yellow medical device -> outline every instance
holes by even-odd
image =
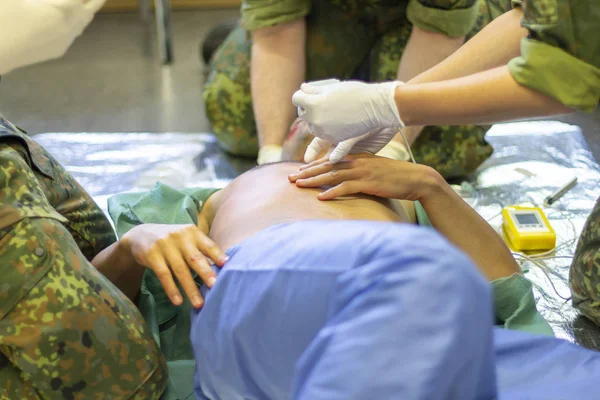
[[[518,251],[531,250],[549,250],[554,248],[556,244],[556,234],[542,210],[537,207],[508,206],[502,210],[503,222],[503,231],[513,249]]]

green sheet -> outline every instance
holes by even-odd
[[[166,400],[187,399],[194,399],[193,384],[194,361],[189,337],[191,305],[185,296],[182,306],[172,305],[153,272],[147,269],[143,278],[138,306],[148,324],[168,363],[169,375],[169,382],[162,399]],[[117,232],[119,238],[135,226],[146,223],[175,224],[197,224],[197,214],[208,197],[219,189],[208,189],[202,188],[177,190],[158,182],[151,191],[140,193],[125,193],[111,197],[108,201],[108,210]],[[199,286],[199,280],[195,277]]]
[[[143,278],[138,306],[149,326],[167,361],[169,370],[169,384],[162,398],[166,400],[185,399],[193,399],[193,381],[194,363],[189,336],[191,305],[186,299],[180,307],[172,305],[153,272],[147,269]],[[158,182],[151,191],[139,193],[126,193],[113,196],[108,201],[108,210],[119,238],[136,225],[147,223],[174,224],[197,224],[197,215],[206,199],[218,189],[201,188],[177,190]],[[521,273],[492,282],[497,324],[506,328],[541,334],[552,335],[552,330],[536,309],[531,283]],[[415,206],[418,221],[421,226],[432,226],[422,205],[417,202]],[[201,285],[200,280],[195,276],[197,286]]]

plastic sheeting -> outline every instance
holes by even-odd
[[[600,194],[600,168],[594,159],[578,127],[552,121],[535,121],[495,125],[488,133],[488,139],[495,149],[494,155],[481,167],[472,183],[475,190],[470,199],[479,213],[500,231],[502,218],[499,214],[503,206],[514,205],[534,205],[543,208],[557,234],[557,251],[547,256],[556,258],[541,260],[544,270],[529,261],[522,264],[528,278],[533,281],[539,310],[552,326],[557,336],[594,349],[600,349],[600,329],[584,317],[579,317],[577,311],[571,306],[568,282],[569,269],[578,238],[586,219]],[[574,177],[578,177],[578,184],[551,207],[543,207],[543,200]]]
[[[458,188],[462,196],[491,224],[499,230],[502,220],[500,213],[502,207],[510,205],[535,205],[543,208],[557,233],[557,252],[548,255],[556,258],[539,260],[544,269],[527,261],[522,265],[533,282],[539,310],[550,323],[558,336],[591,348],[600,349],[600,329],[576,312],[569,301],[568,272],[576,242],[586,218],[600,194],[600,171],[578,127],[551,121],[534,121],[495,125],[488,133],[488,141],[495,147],[495,153],[479,170],[470,182]],[[223,187],[231,180],[254,165],[253,160],[232,158],[222,153],[211,134],[164,133],[48,133],[34,136],[36,140],[49,150],[106,210],[106,198],[120,192],[149,190],[159,180],[175,188],[196,187]],[[550,208],[543,206],[543,199],[574,177],[578,177],[578,184]]]
[[[82,185],[96,200],[102,209],[106,211],[107,198],[117,193],[145,191],[150,190],[158,180],[177,189],[191,187],[223,187],[234,178],[254,166],[254,160],[227,156],[219,148],[212,134],[196,133],[46,133],[33,137],[48,150]]]

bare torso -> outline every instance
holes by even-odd
[[[401,201],[392,201],[371,196],[361,195],[330,201],[319,201],[316,195],[324,189],[301,189],[290,183],[287,178],[288,174],[297,171],[299,163],[278,163],[251,170],[237,178],[223,190],[209,199],[214,214],[209,235],[224,251],[256,233],[273,225],[303,220],[369,220],[399,222],[415,222],[413,202]]]

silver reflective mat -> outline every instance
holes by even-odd
[[[254,166],[254,160],[230,157],[221,151],[212,135],[199,133],[48,133],[36,135],[34,139],[44,146],[82,185],[96,200],[102,209],[106,211],[107,198],[118,193],[150,190],[158,180],[177,189],[191,187],[223,187],[234,178]]]
[[[600,329],[584,317],[580,317],[571,304],[568,276],[572,258],[580,232],[600,193],[600,168],[589,151],[583,136],[578,127],[551,121],[535,121],[495,125],[486,136],[496,152],[479,170],[472,182],[473,191],[462,190],[469,195],[467,199],[484,218],[500,232],[502,221],[500,213],[502,207],[510,205],[533,205],[543,208],[557,234],[557,250],[547,256],[552,258],[538,260],[539,265],[518,258],[526,275],[534,284],[538,309],[551,324],[557,336],[570,340],[591,348],[600,349]],[[575,177],[579,178],[577,185],[550,207],[543,207],[544,199]]]
[[[535,121],[496,125],[488,132],[488,139],[495,149],[495,153],[480,169],[472,181],[456,188],[461,194],[491,225],[500,230],[502,220],[500,213],[502,207],[510,205],[533,205],[543,207],[543,199],[574,177],[578,177],[578,184],[550,208],[543,208],[557,234],[557,252],[548,255],[556,258],[541,259],[535,264],[526,260],[522,265],[526,274],[534,283],[538,307],[554,328],[556,335],[592,348],[600,349],[600,329],[578,314],[569,301],[568,273],[577,238],[590,211],[599,195],[600,168],[593,158],[578,127],[551,121]],[[253,160],[232,158],[223,154],[210,134],[167,133],[163,134],[135,133],[48,133],[34,136],[40,143],[61,162],[98,202],[106,210],[106,198],[120,192],[149,190],[159,180],[175,188],[196,187],[223,187],[231,180],[254,165]]]

